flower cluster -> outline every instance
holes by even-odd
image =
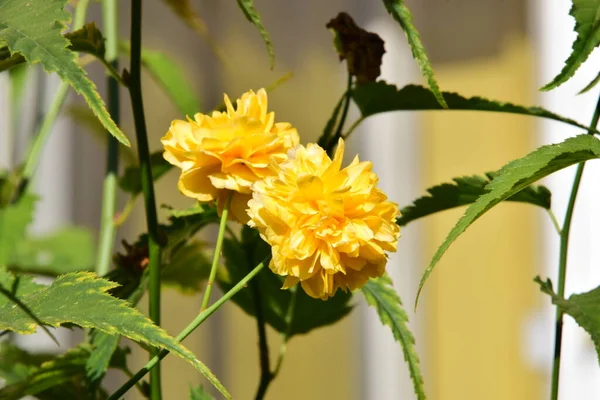
[[[383,192],[377,188],[378,178],[372,170],[372,163],[359,161],[358,156],[348,167],[342,168],[344,142],[340,139],[333,161],[317,144],[299,145],[298,133],[289,123],[274,123],[274,112],[267,113],[267,95],[261,88],[256,95],[252,91],[242,95],[235,110],[226,96],[227,112],[214,112],[211,117],[196,113],[194,120],[174,121],[162,141],[165,148],[164,156],[166,160],[182,169],[178,187],[184,195],[206,202],[215,201],[221,210],[226,198],[231,194],[231,210],[235,219],[258,229],[262,237],[272,248],[271,271],[286,277],[283,288],[288,288],[299,283],[308,295],[325,300],[336,293],[337,289],[354,290],[364,285],[370,278],[381,276],[385,270],[388,252],[394,252],[401,231],[395,221],[399,214],[397,205],[389,201]]]

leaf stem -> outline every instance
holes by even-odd
[[[107,135],[107,158],[106,171],[104,180],[98,251],[96,263],[96,273],[100,276],[105,275],[110,269],[111,257],[115,239],[116,227],[114,220],[116,209],[116,203],[119,160],[119,143],[108,131]],[[103,17],[106,39],[105,43],[106,49],[105,57],[115,69],[118,69],[118,48],[117,5],[115,0],[103,0]],[[119,82],[112,76],[107,76],[108,92],[108,110],[113,120],[118,126],[120,118],[120,107]]]
[[[230,205],[233,192],[232,192],[227,195],[226,203],[222,212],[214,254],[208,280],[201,307],[201,310],[205,310],[210,302],[210,298],[217,271],[225,232],[227,225],[229,207]]]
[[[150,160],[149,148],[144,110],[141,81],[141,52],[142,0],[132,0],[131,19],[131,37],[129,89],[135,126],[139,163],[141,172],[142,190],[144,199],[148,234],[149,262],[149,310],[150,318],[156,325],[160,326],[160,292],[161,288],[160,275],[161,253],[156,205]],[[154,400],[161,400],[160,365],[156,366],[150,374],[150,397]],[[151,354],[154,359],[157,355],[157,350],[153,350]]]
[[[326,143],[325,151],[331,156],[337,140],[342,137],[342,133],[345,122],[349,109],[351,101],[352,87],[352,75],[348,74],[347,87],[344,99],[344,103],[340,120],[335,133]]]
[[[561,235],[561,228],[556,216],[553,211],[549,208],[550,209],[547,209],[548,214],[550,217],[554,227],[559,235]]]
[[[190,334],[226,302],[242,289],[247,286],[248,282],[259,273],[270,260],[270,255],[260,263],[247,275],[242,279],[230,290],[218,300],[205,310],[199,313],[197,317],[175,338],[179,342],[183,340]],[[129,380],[115,392],[110,396],[108,400],[117,400],[140,380],[162,360],[165,356],[169,354],[169,350],[163,349],[155,356]]]
[[[572,218],[575,204],[585,164],[585,162],[578,164],[572,187],[563,225],[560,237],[560,244],[557,295],[564,298],[566,279],[568,252],[568,248]],[[558,400],[560,369],[563,323],[563,312],[558,306],[556,309],[555,338],[553,366],[551,385],[551,400]],[[597,125],[600,118],[600,97],[599,95],[588,134],[592,134]]]
[[[38,165],[42,150],[48,139],[57,118],[67,97],[69,86],[67,82],[61,81],[48,110],[32,142],[29,146],[21,178],[11,199],[14,204],[27,190],[32,177]],[[88,7],[91,0],[80,0],[75,9],[75,14],[73,26],[73,30],[80,29],[85,23]]]

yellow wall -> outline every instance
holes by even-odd
[[[526,367],[523,349],[523,325],[538,293],[531,279],[536,273],[534,252],[536,247],[534,236],[536,218],[541,217],[541,211],[533,206],[512,203],[499,205],[478,221],[461,236],[442,259],[425,288],[427,299],[427,361],[430,398],[436,400],[525,400],[541,398],[541,377]],[[453,177],[476,174],[499,169],[504,164],[533,150],[535,141],[534,120],[528,117],[493,113],[463,112],[425,113],[423,162],[427,186],[449,181]],[[437,76],[444,90],[526,104],[533,102],[532,58],[530,49],[522,39],[508,41],[503,51],[490,59],[436,66]],[[425,254],[431,256],[464,211],[460,209],[430,217],[427,222]]]

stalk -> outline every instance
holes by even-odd
[[[572,218],[575,204],[584,168],[585,162],[578,164],[578,165],[571,191],[566,213],[560,236],[560,244],[557,295],[564,298],[566,279],[568,252],[568,248]],[[558,306],[556,312],[554,353],[552,379],[551,382],[551,400],[558,400],[562,341],[563,325],[563,312]],[[600,118],[600,98],[599,96],[590,126],[590,128],[595,129]],[[588,130],[589,135],[594,133]]]
[[[160,279],[161,253],[155,197],[151,169],[149,149],[143,102],[141,82],[141,37],[142,15],[142,0],[132,0],[131,23],[130,75],[128,83],[135,125],[136,137],[138,148],[138,155],[140,168],[148,234],[149,262],[149,310],[150,318],[156,325],[160,325],[160,294],[161,286]],[[150,376],[150,397],[154,400],[161,400],[160,366],[156,365]],[[152,359],[157,357],[158,351],[154,348],[151,354]]]
[[[106,171],[103,186],[103,193],[98,252],[96,263],[96,273],[100,276],[106,275],[110,268],[116,230],[114,219],[116,211],[117,179],[119,164],[119,142],[108,132],[107,158]],[[105,44],[106,49],[105,58],[115,70],[118,70],[118,39],[117,4],[116,0],[103,0],[103,9],[104,31],[106,39]],[[112,76],[107,76],[108,92],[108,110],[113,120],[118,126],[120,118],[120,107],[119,82]]]

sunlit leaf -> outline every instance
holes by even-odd
[[[416,199],[412,204],[401,209],[401,215],[397,220],[398,225],[403,226],[414,220],[442,211],[473,203],[481,196],[487,193],[486,187],[491,181],[493,173],[488,173],[486,177],[478,176],[467,176],[454,178],[452,183],[444,183],[427,189],[428,195]],[[521,202],[536,205],[550,210],[551,202],[551,194],[549,190],[543,186],[532,185],[506,199],[505,201]]]
[[[521,158],[510,162],[503,167],[491,183],[486,187],[487,193],[481,196],[467,209],[465,213],[452,229],[442,244],[437,250],[424,273],[419,286],[417,301],[425,282],[441,258],[450,246],[473,222],[502,201],[519,192],[538,180],[566,167],[588,160],[600,157],[600,140],[591,135],[581,135],[567,139],[561,143],[544,146]]]
[[[600,0],[572,0],[572,6],[569,14],[575,18],[575,30],[577,37],[572,47],[572,51],[563,68],[559,74],[549,83],[544,86],[541,90],[550,90],[559,86],[571,78],[582,64],[586,61],[590,54],[600,43]]]
[[[40,63],[48,73],[55,72],[73,87],[77,93],[81,94],[108,131],[122,143],[129,146],[128,140],[111,118],[93,83],[87,77],[84,70],[78,65],[75,53],[68,48],[71,42],[60,34],[66,27],[71,18],[70,14],[63,9],[66,4],[67,0],[4,0],[0,7],[0,44],[8,46],[11,54],[18,52],[31,64]]]
[[[408,85],[400,89],[383,81],[357,86],[352,94],[354,100],[361,112],[362,118],[385,112],[396,111],[443,110],[430,90],[417,85]],[[449,110],[485,111],[518,114],[540,117],[562,122],[587,130],[588,127],[573,120],[551,112],[540,107],[526,107],[510,103],[487,99],[480,97],[464,97],[459,94],[451,92],[443,92],[448,105]],[[594,133],[598,131],[593,129]]]
[[[578,325],[581,327],[590,335],[593,342],[600,362],[600,287],[584,293],[576,294],[571,295],[568,300],[556,294],[553,290],[550,280],[542,281],[539,277],[535,277],[535,281],[540,284],[541,291],[551,296],[552,302],[564,312],[574,318]]]
[[[162,328],[158,327],[136,309],[130,307],[128,302],[111,296],[106,292],[117,285],[113,282],[97,277],[93,273],[82,272],[61,275],[48,287],[20,296],[20,300],[46,325],[57,326],[62,323],[72,323],[85,328],[94,328],[100,331],[114,335],[121,335],[136,341],[159,348],[164,348],[188,361],[210,381],[225,397],[230,398],[228,392],[204,364],[197,360],[193,354],[165,332]],[[37,326],[20,308],[4,305],[0,310],[0,328],[14,331],[23,334],[35,333]]]
[[[393,287],[391,278],[387,274],[379,278],[369,280],[361,289],[369,305],[375,308],[382,323],[390,328],[395,339],[401,345],[404,355],[405,360],[408,365],[415,392],[419,400],[426,399],[419,358],[415,346],[415,339],[408,326],[408,316],[405,311],[399,296]]]
[[[387,10],[400,25],[405,33],[413,55],[419,66],[423,75],[427,80],[429,86],[437,101],[442,108],[447,108],[446,102],[437,82],[428,57],[418,32],[412,21],[412,14],[404,2],[404,0],[383,0]]]
[[[271,68],[273,70],[275,62],[275,57],[274,48],[270,38],[270,36],[263,24],[260,15],[254,5],[254,0],[237,0],[238,5],[243,12],[248,21],[252,23],[256,27],[260,34],[265,44],[269,57]]]

